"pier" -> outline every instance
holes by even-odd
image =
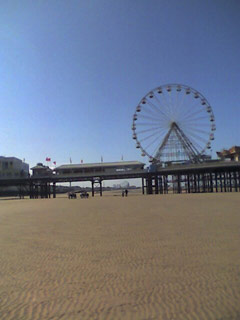
[[[229,162],[224,161],[214,162],[196,164],[188,164],[174,165],[152,171],[145,169],[130,170],[121,172],[104,172],[92,173],[58,174],[53,174],[49,176],[38,176],[40,177],[31,176],[26,178],[10,179],[0,179],[0,186],[19,186],[19,196],[27,193],[31,199],[56,197],[56,184],[68,182],[91,182],[92,196],[95,196],[95,187],[99,187],[100,196],[103,195],[102,181],[134,179],[139,178],[142,182],[142,194],[193,193],[231,192],[240,192],[240,162],[231,161]]]

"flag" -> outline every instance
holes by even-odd
[[[103,162],[103,157],[101,155],[101,162]]]
[[[46,161],[49,162],[51,161],[51,158],[47,157],[46,156]]]

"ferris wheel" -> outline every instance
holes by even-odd
[[[165,162],[183,161],[200,162],[204,159],[208,150],[211,149],[211,143],[214,139],[214,132],[216,129],[214,114],[210,105],[206,98],[198,91],[188,86],[180,84],[167,84],[154,89],[147,93],[140,101],[133,116],[132,130],[133,132],[133,138],[136,142],[136,148],[140,149],[142,156],[147,156],[150,162],[158,163]]]

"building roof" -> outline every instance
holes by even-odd
[[[123,161],[119,162],[110,162],[94,163],[78,164],[74,164],[62,165],[54,169],[55,171],[63,169],[74,169],[79,168],[81,169],[86,168],[111,167],[118,167],[137,166],[144,166],[145,164],[141,162],[137,161]]]
[[[230,148],[229,151],[231,154],[236,153],[240,153],[240,146],[234,146]]]
[[[222,156],[225,157],[235,154],[239,154],[240,152],[240,146],[234,146],[229,149],[224,149],[220,151],[216,152],[218,156]]]
[[[35,169],[39,170],[44,169],[47,170],[45,169],[49,170],[53,170],[51,169],[47,166],[35,165],[37,166],[32,167],[31,170],[37,170]]]
[[[0,160],[14,160],[23,161],[21,159],[14,157],[11,156],[11,157],[0,156]]]

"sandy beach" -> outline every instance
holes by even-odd
[[[104,197],[70,200],[63,196],[56,199],[22,200],[0,200],[0,320],[69,319],[134,319],[138,320],[169,319],[183,320],[190,319],[223,320],[240,318],[240,193],[217,194],[145,195],[131,194],[126,198],[105,193]]]

